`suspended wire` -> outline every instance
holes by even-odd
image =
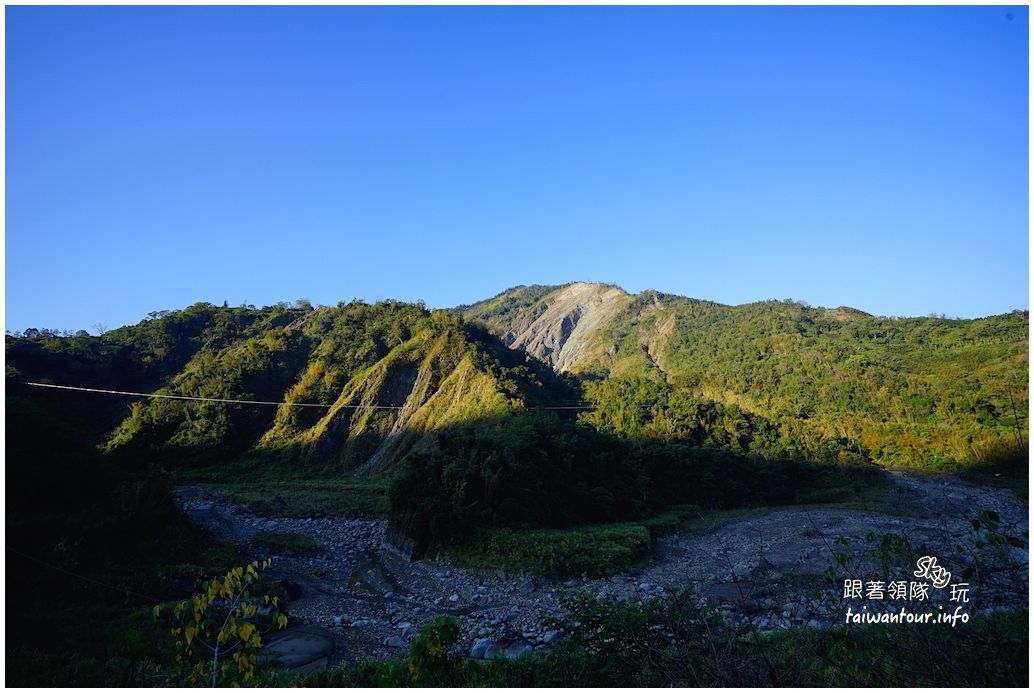
[[[23,552],[9,545],[5,545],[5,550],[11,552],[31,561],[55,571],[120,593],[129,596],[135,597],[155,603],[163,601],[155,597],[141,594],[128,589],[124,587],[115,586],[55,565]]]
[[[236,399],[213,398],[178,395],[111,390],[30,382],[24,384],[37,387],[94,393],[155,398],[234,404],[280,406],[331,408],[336,405],[326,404],[264,401]],[[375,405],[341,405],[341,408],[364,408],[402,410],[403,406]]]
[[[32,382],[26,382],[22,384],[36,387],[81,392],[139,397],[233,404],[273,406],[291,406],[300,407],[362,409],[403,410],[405,406],[368,404],[352,405],[343,405],[311,403],[262,401],[253,400],[214,398],[179,395],[112,390]],[[551,410],[592,410],[600,408],[592,406],[554,406],[534,407],[534,409]],[[655,405],[639,405],[645,407],[650,407]]]

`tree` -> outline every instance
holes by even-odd
[[[286,627],[288,616],[279,609],[279,597],[257,596],[252,591],[259,581],[259,562],[255,561],[244,567],[235,567],[224,576],[204,583],[200,593],[178,603],[155,605],[153,612],[156,620],[165,612],[171,614],[171,633],[176,642],[177,654],[176,660],[185,675],[195,684],[207,679],[213,688],[228,681],[235,685],[253,679],[258,650],[262,646],[262,633]],[[262,564],[263,569],[270,564],[268,560]],[[231,657],[233,664],[226,660]]]
[[[447,615],[437,615],[433,621],[424,625],[420,632],[411,644],[409,660],[404,664],[389,664],[384,671],[380,682],[382,686],[399,687],[410,685],[421,686],[441,686],[454,663],[448,656],[448,649],[455,644],[459,635],[459,623],[454,617]]]

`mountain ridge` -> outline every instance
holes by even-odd
[[[73,385],[231,399],[265,399],[284,403],[264,412],[163,400],[133,404],[125,417],[126,400],[89,404],[81,397],[73,401],[84,421],[110,452],[191,460],[252,454],[371,471],[391,469],[432,432],[534,406],[584,404],[583,423],[620,435],[706,441],[742,453],[835,458],[843,452],[890,466],[937,467],[984,458],[1006,443],[1024,445],[1021,429],[1029,408],[1026,386],[1029,323],[1026,312],[968,320],[878,318],[852,308],[813,308],[801,302],[767,301],[731,306],[649,290],[633,295],[614,285],[575,282],[567,284],[518,286],[483,301],[448,311],[395,301],[342,303],[334,307],[280,304],[260,309],[197,304],[181,311],[156,312],[143,322],[96,337],[41,334],[7,340],[8,384],[30,379]],[[293,407],[294,403],[318,404],[326,409]]]

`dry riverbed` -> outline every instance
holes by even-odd
[[[293,626],[269,651],[287,665],[323,666],[369,657],[385,657],[403,650],[421,626],[438,614],[453,614],[462,623],[460,650],[476,657],[508,656],[548,648],[556,636],[546,625],[547,616],[562,615],[559,599],[565,593],[609,594],[622,600],[692,586],[710,606],[733,620],[764,630],[827,626],[841,621],[848,606],[870,605],[874,610],[899,604],[844,599],[842,582],[846,579],[877,580],[881,572],[872,551],[880,535],[904,536],[912,548],[907,554],[935,556],[957,584],[968,566],[977,569],[969,581],[966,608],[972,614],[999,607],[1026,606],[1028,590],[1028,503],[1007,490],[974,486],[956,478],[890,473],[894,483],[882,498],[861,506],[796,506],[719,514],[687,531],[659,539],[654,557],[636,570],[607,578],[554,581],[534,575],[466,569],[438,560],[409,561],[387,544],[385,521],[335,518],[296,519],[260,516],[196,487],[179,488],[178,501],[193,519],[256,558],[273,558],[273,565],[264,575],[285,593]],[[1006,544],[974,548],[987,540],[987,528],[975,529],[971,521],[984,509],[998,514],[997,534],[1020,540],[1022,548]],[[311,546],[278,549],[257,541],[272,531],[311,538]],[[845,555],[847,564],[836,565],[837,553]],[[825,575],[830,567],[836,573],[837,583]]]

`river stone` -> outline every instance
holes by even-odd
[[[273,634],[260,651],[259,657],[265,664],[284,669],[305,671],[326,668],[327,659],[334,651],[334,639],[324,628],[314,625],[302,625]]]
[[[476,640],[470,651],[469,656],[475,659],[484,659],[487,652],[493,645],[493,640],[490,638],[483,638]]]
[[[489,647],[485,654],[486,659],[500,658],[507,659],[515,659],[523,654],[534,651],[533,646],[520,634],[513,631],[509,631]]]
[[[398,648],[403,648],[407,647],[407,642],[400,637],[396,636],[392,636],[385,639],[383,644],[387,647]]]
[[[521,584],[520,591],[521,595],[526,596],[532,594],[535,590],[535,585],[533,581],[529,580]]]

